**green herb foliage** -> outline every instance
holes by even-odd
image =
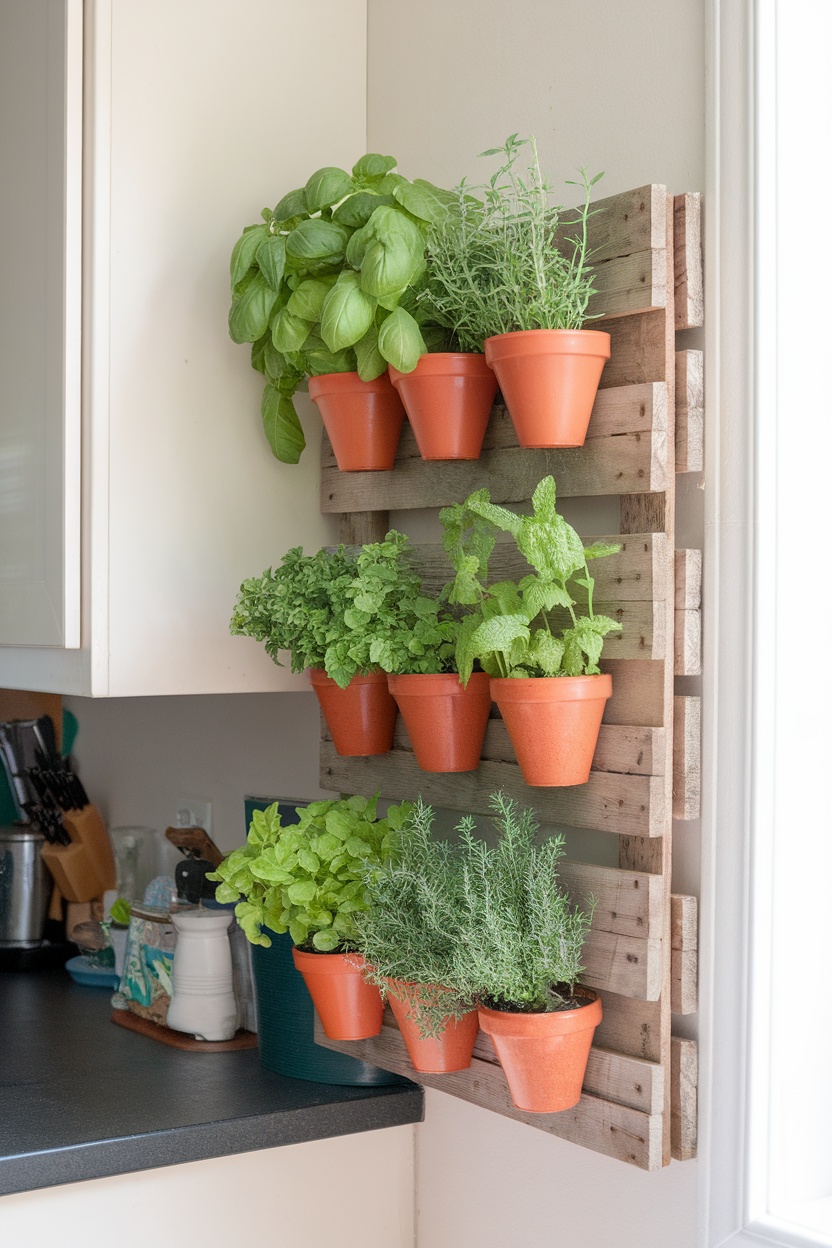
[[[470,607],[457,634],[456,661],[461,681],[466,685],[477,659],[488,674],[498,677],[597,675],[605,636],[622,628],[617,621],[593,611],[594,581],[586,567],[589,560],[618,552],[620,546],[601,544],[584,547],[576,531],[556,512],[556,483],[551,475],[540,482],[533,495],[531,516],[521,516],[491,503],[488,489],[476,490],[464,503],[445,508],[440,514],[444,546],[456,574],[449,592],[450,601]],[[518,582],[508,581],[487,585],[489,560],[497,532],[508,532],[533,571]],[[579,592],[583,598],[581,614],[575,611]],[[558,618],[566,620],[562,629],[557,626]]]
[[[462,938],[460,922],[466,911],[459,854],[448,841],[432,837],[433,810],[419,800],[405,828],[395,857],[366,872],[366,909],[355,916],[359,945],[369,966],[364,976],[386,991],[388,978],[401,981],[396,993],[404,998],[410,1016],[424,1037],[439,1035],[448,1018],[459,1018],[474,1007],[474,1001],[454,989],[453,971],[456,945]]]
[[[461,845],[457,867],[461,875],[459,915],[455,931],[454,954],[448,976],[458,993],[492,1007],[531,1012],[546,1012],[567,1006],[576,981],[582,970],[581,953],[596,903],[589,897],[586,912],[573,906],[558,880],[558,865],[564,854],[563,836],[557,835],[536,843],[537,824],[533,812],[499,792],[490,798],[497,838],[493,848],[475,833],[474,819],[467,815],[460,823]]]
[[[345,592],[350,604],[343,618],[352,635],[341,643],[349,653],[362,654],[364,662],[395,674],[435,674],[454,670],[454,655],[458,629],[457,620],[434,599],[424,594],[420,577],[413,565],[407,536],[391,529],[382,542],[364,545],[358,554],[354,579]]]
[[[381,867],[393,851],[412,807],[406,803],[390,808],[385,819],[376,818],[377,797],[369,798],[358,796],[332,801],[314,802],[298,810],[299,823],[282,826],[278,803],[254,813],[246,845],[230,854],[208,878],[219,881],[217,900],[224,903],[236,902],[235,915],[251,943],[270,947],[271,940],[264,928],[280,933],[289,932],[295,945],[322,952],[349,951],[359,948],[356,918],[367,906],[365,880],[368,870]]]
[[[504,160],[487,184],[470,188],[464,181],[456,189],[457,200],[452,209],[434,217],[428,236],[428,284],[418,298],[432,320],[454,334],[465,351],[482,351],[484,339],[497,334],[538,328],[579,329],[587,318],[587,304],[594,289],[588,249],[587,230],[591,192],[602,173],[590,179],[585,169],[580,171],[580,182],[568,182],[583,188],[584,205],[567,217],[574,231],[560,246],[555,241],[562,209],[551,204],[551,185],[541,172],[535,139],[518,139],[516,134],[509,137],[503,147],[480,153],[484,157],[500,156]],[[521,153],[528,147],[531,160],[525,172],[518,169]]]
[[[391,364],[404,373],[412,371],[424,351],[443,349],[447,335],[430,323],[428,307],[417,304],[416,296],[425,279],[425,232],[439,205],[452,202],[452,195],[426,182],[411,183],[395,172],[396,158],[368,153],[357,162],[350,174],[336,167],[319,168],[302,187],[285,195],[274,209],[263,209],[261,223],[248,226],[233,248],[230,269],[232,298],[228,332],[235,343],[251,343],[251,363],[266,379],[261,406],[264,431],[276,458],[296,464],[306,444],[292,399],[305,377],[356,370],[363,380],[373,380]]]
[[[267,653],[280,666],[279,651],[289,651],[292,671],[299,672],[308,667],[323,668],[343,689],[356,673],[365,674],[372,668],[365,656],[366,649],[345,622],[345,612],[353,604],[348,594],[356,569],[356,559],[341,546],[333,551],[321,550],[313,556],[305,556],[301,547],[290,549],[277,569],[267,569],[261,577],[243,581],[230,624],[231,634],[252,637],[264,643]]]

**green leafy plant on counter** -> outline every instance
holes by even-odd
[[[435,674],[454,671],[456,641],[459,628],[458,622],[436,599],[424,594],[421,579],[413,564],[408,537],[392,529],[382,542],[363,545],[358,553],[354,579],[345,592],[350,604],[343,617],[354,638],[339,643],[349,653],[362,646],[365,661],[393,674]]]
[[[520,516],[491,502],[488,489],[477,490],[465,502],[442,509],[443,544],[456,574],[449,593],[450,601],[470,608],[461,623],[455,657],[462,682],[467,683],[476,660],[494,677],[569,676],[596,674],[605,636],[621,629],[621,624],[606,616],[593,613],[594,580],[588,571],[588,561],[618,552],[620,546],[601,543],[584,547],[576,531],[557,513],[555,480],[549,475],[534,490],[531,516]],[[508,580],[488,585],[488,565],[498,531],[509,533],[532,570],[517,583]],[[583,604],[576,613],[580,594]]]
[[[344,689],[355,673],[366,674],[370,669],[369,659],[365,659],[366,648],[345,623],[345,612],[353,605],[348,593],[356,571],[356,557],[340,545],[336,550],[322,549],[312,556],[306,556],[300,547],[293,548],[285,555],[279,567],[266,570],[261,577],[248,579],[241,586],[230,624],[231,635],[250,636],[263,643],[268,654],[280,666],[280,651],[289,651],[292,672],[302,672],[306,667],[322,668]]]
[[[306,441],[291,398],[308,376],[357,371],[365,382],[380,376],[390,363],[403,372],[410,372],[430,345],[441,350],[447,334],[431,325],[427,307],[418,305],[416,296],[425,279],[425,231],[438,203],[454,201],[452,195],[424,181],[409,181],[395,171],[395,157],[367,153],[348,172],[336,167],[324,167],[312,174],[303,187],[287,193],[273,209],[263,209],[262,222],[247,227],[233,249],[230,270],[232,297],[228,332],[235,343],[251,343],[251,365],[266,378],[261,407],[264,430],[275,457],[286,463],[297,463]]]
[[[356,916],[366,909],[367,876],[382,866],[395,850],[412,806],[406,802],[390,808],[385,818],[376,817],[377,795],[372,798],[358,796],[332,801],[313,802],[298,810],[299,822],[282,827],[278,803],[254,812],[246,845],[230,854],[208,878],[218,881],[217,900],[224,903],[236,902],[236,918],[251,943],[268,947],[272,944],[265,928],[280,934],[288,931],[295,946],[318,952],[352,951],[359,947]]]
[[[583,970],[581,955],[596,902],[587,897],[584,910],[573,905],[558,879],[558,866],[565,852],[561,834],[536,843],[538,827],[534,812],[499,792],[490,798],[497,843],[490,845],[475,832],[475,820],[467,815],[459,822],[460,844],[457,858],[460,898],[449,978],[459,993],[491,1008],[527,1012],[546,1012],[569,1007],[577,979]]]
[[[541,171],[535,138],[519,139],[515,133],[500,147],[481,152],[482,157],[502,156],[503,162],[486,184],[472,187],[463,181],[456,189],[456,201],[451,210],[434,214],[428,236],[428,282],[418,297],[429,318],[455,335],[464,351],[482,351],[485,339],[501,333],[533,329],[579,329],[587,319],[587,306],[594,287],[589,258],[587,227],[592,189],[603,175],[589,176],[582,168],[579,180],[566,183],[583,188],[584,206],[568,213],[552,203],[551,184]],[[531,154],[527,169],[521,170],[518,164],[525,149]]]
[[[474,1001],[455,989],[453,975],[455,946],[461,937],[461,920],[466,911],[458,853],[450,842],[433,836],[434,811],[419,799],[406,825],[395,859],[388,859],[365,877],[367,908],[354,916],[360,945],[366,962],[364,977],[386,992],[388,979],[399,981],[397,992],[406,1002],[410,1015],[424,1037],[440,1035],[448,1018],[460,1018],[474,1007]]]

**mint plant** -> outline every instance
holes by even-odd
[[[381,375],[390,363],[403,372],[412,371],[424,351],[442,349],[447,333],[430,324],[429,308],[417,304],[416,296],[425,279],[425,232],[437,204],[453,197],[426,182],[410,182],[395,171],[396,158],[368,153],[349,172],[329,166],[314,172],[303,187],[286,194],[273,209],[262,209],[262,222],[248,226],[233,248],[230,269],[232,297],[228,330],[234,343],[251,343],[251,363],[266,379],[261,406],[264,430],[274,455],[285,463],[297,463],[306,441],[291,398],[308,376],[355,371],[367,382]]]
[[[246,845],[230,854],[208,878],[218,881],[217,900],[224,903],[236,902],[235,914],[250,943],[270,947],[271,939],[264,928],[279,933],[289,932],[295,946],[317,952],[352,951],[360,947],[356,917],[368,907],[366,881],[394,852],[412,807],[408,802],[390,808],[385,819],[376,817],[377,795],[372,798],[358,796],[332,801],[313,802],[298,810],[299,823],[282,826],[278,802],[253,814]]]
[[[486,184],[472,187],[464,181],[457,186],[454,205],[432,215],[427,246],[428,280],[417,298],[431,320],[456,335],[462,350],[482,352],[485,339],[497,334],[533,329],[580,329],[587,318],[587,304],[594,290],[587,233],[592,189],[603,175],[588,176],[586,169],[580,170],[580,180],[566,183],[581,187],[585,198],[582,207],[567,215],[569,233],[562,243],[557,240],[563,209],[553,204],[550,182],[541,172],[535,138],[519,139],[515,133],[500,147],[481,152],[482,157],[502,156],[503,162]],[[525,147],[531,152],[528,167],[522,171],[517,167]]]
[[[343,615],[352,638],[341,643],[352,653],[361,653],[364,661],[392,674],[435,674],[454,671],[456,641],[459,628],[458,622],[437,600],[424,594],[420,576],[413,565],[409,550],[409,538],[392,529],[382,542],[364,545],[357,555],[354,578],[344,593],[350,604]]]
[[[534,490],[531,516],[520,516],[491,502],[488,489],[477,490],[465,502],[442,509],[443,544],[456,575],[448,590],[449,601],[469,608],[460,625],[456,649],[456,662],[462,683],[466,684],[477,660],[486,672],[495,677],[574,676],[598,673],[604,638],[622,625],[606,616],[593,613],[594,580],[588,571],[588,561],[618,552],[620,546],[601,543],[584,547],[576,531],[557,513],[555,480],[549,475]],[[509,533],[533,571],[518,582],[505,581],[487,585],[489,560],[497,532]],[[575,610],[581,590],[584,601],[579,612]],[[557,627],[557,616],[566,619],[564,627]]]

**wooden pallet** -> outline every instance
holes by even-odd
[[[339,473],[326,437],[322,451],[321,510],[341,515],[341,541],[352,543],[380,540],[389,527],[389,511],[443,507],[486,485],[495,503],[524,504],[544,475],[554,474],[559,498],[618,496],[621,552],[594,565],[597,608],[622,622],[622,632],[607,640],[602,668],[613,674],[613,687],[588,784],[564,789],[529,788],[523,781],[499,714],[494,710],[477,772],[437,776],[420,771],[400,722],[391,754],[357,759],[338,756],[322,722],[321,785],[328,790],[373,793],[395,800],[421,797],[438,808],[486,815],[489,795],[499,787],[534,808],[544,823],[613,836],[615,866],[567,862],[562,878],[577,899],[590,892],[599,898],[586,948],[584,982],[601,991],[603,1010],[578,1107],[558,1115],[533,1115],[514,1109],[488,1038],[480,1034],[471,1070],[452,1075],[419,1077],[421,1082],[646,1170],[695,1153],[695,1055],[690,1041],[671,1043],[671,1014],[688,1010],[695,995],[695,900],[671,897],[671,821],[698,815],[699,702],[674,696],[674,677],[700,671],[700,552],[674,550],[675,470],[699,470],[702,462],[702,352],[676,350],[676,331],[701,324],[702,296],[699,195],[668,196],[661,186],[646,186],[603,201],[590,223],[598,290],[591,307],[613,339],[584,448],[546,451],[520,449],[502,403],[495,404],[482,455],[476,462],[424,463],[407,426],[392,472]],[[405,1075],[413,1072],[390,1012],[380,1037],[361,1042],[332,1042],[317,1031],[317,1042]],[[417,546],[414,553],[427,585],[436,588],[451,575],[440,546]],[[517,556],[496,550],[494,576],[512,576]]]

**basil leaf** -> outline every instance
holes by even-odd
[[[298,350],[303,344],[308,336],[310,328],[310,323],[292,314],[286,307],[282,309],[274,320],[272,327],[272,342],[275,349],[283,353]]]
[[[275,291],[279,291],[285,267],[286,249],[286,239],[280,236],[269,236],[259,246],[256,253],[256,262],[268,283]]]
[[[454,202],[454,197],[448,192],[444,191],[425,180],[417,179],[411,183],[406,182],[396,187],[393,193],[396,200],[413,215],[432,225],[440,224],[449,216],[449,205]]]
[[[358,274],[347,270],[339,278],[327,296],[322,308],[320,333],[330,351],[337,351],[353,345],[362,338],[372,324],[376,305],[375,301],[361,290]]]
[[[266,358],[266,350],[271,344],[270,334],[267,332],[254,342],[251,349],[251,364],[254,369],[265,375],[267,371]]]
[[[358,229],[365,225],[377,207],[393,205],[394,201],[392,195],[381,196],[368,192],[358,192],[343,201],[333,213],[333,221],[340,225],[352,229]]]
[[[307,374],[311,376],[319,376],[331,373],[356,371],[356,361],[354,349],[347,348],[337,352],[331,352],[320,337],[316,333],[311,333],[304,345],[304,354]]]
[[[352,180],[346,172],[336,167],[324,167],[311,175],[303,189],[307,212],[313,213],[338,202],[354,189]]]
[[[365,229],[372,230],[373,238],[366,250],[360,267],[362,289],[367,293],[378,297],[391,295],[414,282],[425,271],[424,240],[419,228],[402,213],[392,208],[382,207],[376,211]]]
[[[297,463],[305,446],[305,438],[293,404],[290,398],[283,395],[272,385],[268,384],[264,390],[261,405],[261,413],[265,435],[275,457],[288,465]]]
[[[333,286],[334,282],[321,277],[307,279],[300,283],[289,299],[286,306],[288,311],[293,315],[313,323],[320,320],[321,312],[325,300]]]
[[[277,299],[277,292],[271,288],[261,273],[257,272],[241,294],[233,301],[229,316],[229,333],[234,343],[254,342],[266,332],[272,310]]]
[[[343,258],[348,239],[347,231],[333,222],[316,219],[303,220],[286,238],[286,255],[295,260],[320,260],[331,259],[332,264]]]
[[[274,217],[277,222],[282,223],[291,218],[308,213],[303,188],[290,192],[281,199],[274,210]]]
[[[230,275],[232,288],[236,286],[248,272],[255,260],[255,256],[264,239],[269,237],[268,225],[263,224],[248,226],[233,248],[230,265]]]
[[[371,326],[365,335],[355,345],[358,376],[364,381],[371,381],[384,373],[388,365],[378,348],[378,333],[375,327]]]
[[[354,178],[374,178],[383,176],[395,168],[397,161],[395,157],[369,153],[361,157],[353,167],[352,171]]]
[[[417,323],[403,308],[399,307],[388,316],[378,331],[378,348],[382,356],[399,371],[407,373],[414,369],[421,355],[425,353],[425,345]]]

